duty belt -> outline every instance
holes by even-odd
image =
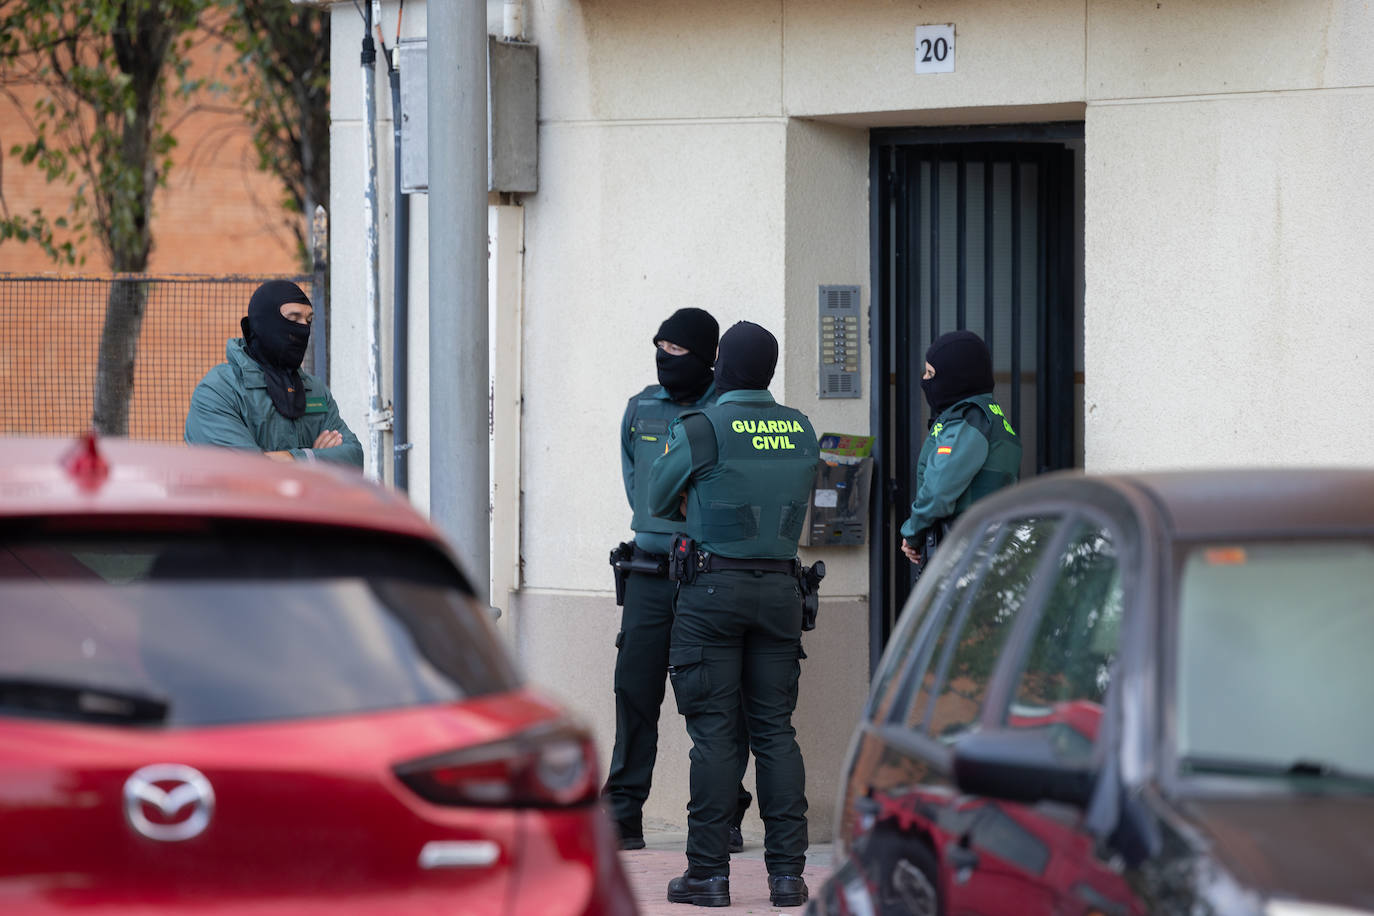
[[[697,549],[694,555],[694,564],[697,574],[727,570],[738,570],[783,573],[794,577],[798,576],[801,568],[798,559],[740,558],[733,558],[716,555]]]

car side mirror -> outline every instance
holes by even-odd
[[[1086,808],[1091,796],[1095,777],[1094,769],[1086,762],[1068,761],[1057,755],[1051,735],[1043,729],[1000,729],[995,731],[972,732],[959,739],[953,746],[953,768],[956,785],[962,793],[1027,804],[1049,799]]]

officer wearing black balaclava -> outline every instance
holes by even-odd
[[[308,297],[296,284],[282,279],[262,283],[251,296],[246,315],[240,322],[244,338],[229,340],[226,346],[226,362],[210,370],[194,390],[183,436],[188,444],[211,445],[257,451],[277,460],[323,460],[362,467],[362,446],[340,417],[337,405],[324,383],[300,368],[309,342],[313,308]]]
[[[623,607],[614,677],[616,730],[608,777],[603,793],[616,821],[623,849],[644,848],[642,810],[649,793],[657,749],[658,719],[665,691],[675,583],[667,578],[667,556],[672,535],[680,525],[650,512],[644,495],[652,462],[662,454],[670,423],[685,411],[704,407],[716,399],[713,368],[717,351],[718,323],[707,311],[683,307],[663,321],[653,339],[658,380],[629,399],[621,425],[622,475],[632,514],[633,541],[621,545],[612,553]],[[737,851],[744,847],[739,825],[752,797],[740,784],[729,844]],[[738,770],[742,776],[747,760],[747,746]]]
[[[297,419],[305,414],[305,390],[299,372],[310,338],[310,324],[285,317],[281,308],[288,304],[298,304],[310,307],[309,299],[297,285],[288,281],[278,280],[261,284],[250,299],[247,316],[240,320],[246,352],[263,370],[269,396],[278,412],[289,419]]]
[[[921,386],[930,410],[929,431],[917,461],[915,494],[910,516],[901,528],[903,552],[916,564],[928,560],[928,551],[953,521],[975,501],[1018,480],[1022,449],[1018,438],[1002,407],[993,398],[994,383],[991,355],[984,341],[972,331],[962,330],[941,335],[927,348]]]
[[[668,883],[668,900],[702,906],[730,905],[726,827],[734,809],[740,754],[739,719],[744,708],[754,759],[771,905],[777,907],[802,906],[809,892],[802,876],[808,842],[803,761],[791,722],[800,670],[802,609],[797,549],[820,454],[814,428],[803,413],[777,403],[768,391],[778,359],[778,340],[758,324],[739,322],[721,337],[716,365],[717,401],[701,410],[687,412],[671,427],[666,448],[652,467],[647,493],[650,512],[675,517],[684,536],[672,546],[680,576],[669,653],[669,674],[678,707],[692,741],[686,873]]]

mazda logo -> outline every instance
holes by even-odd
[[[125,815],[133,829],[149,839],[166,842],[188,840],[202,833],[209,824],[214,809],[214,791],[205,776],[193,768],[178,764],[153,764],[139,769],[126,780],[123,793]],[[157,813],[156,819],[149,819],[149,809]]]

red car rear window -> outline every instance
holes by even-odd
[[[336,715],[451,701],[515,688],[520,681],[484,609],[475,604],[460,572],[434,548],[421,541],[276,526],[269,535],[245,528],[188,533],[10,538],[0,545],[0,714],[159,726],[208,725]]]

